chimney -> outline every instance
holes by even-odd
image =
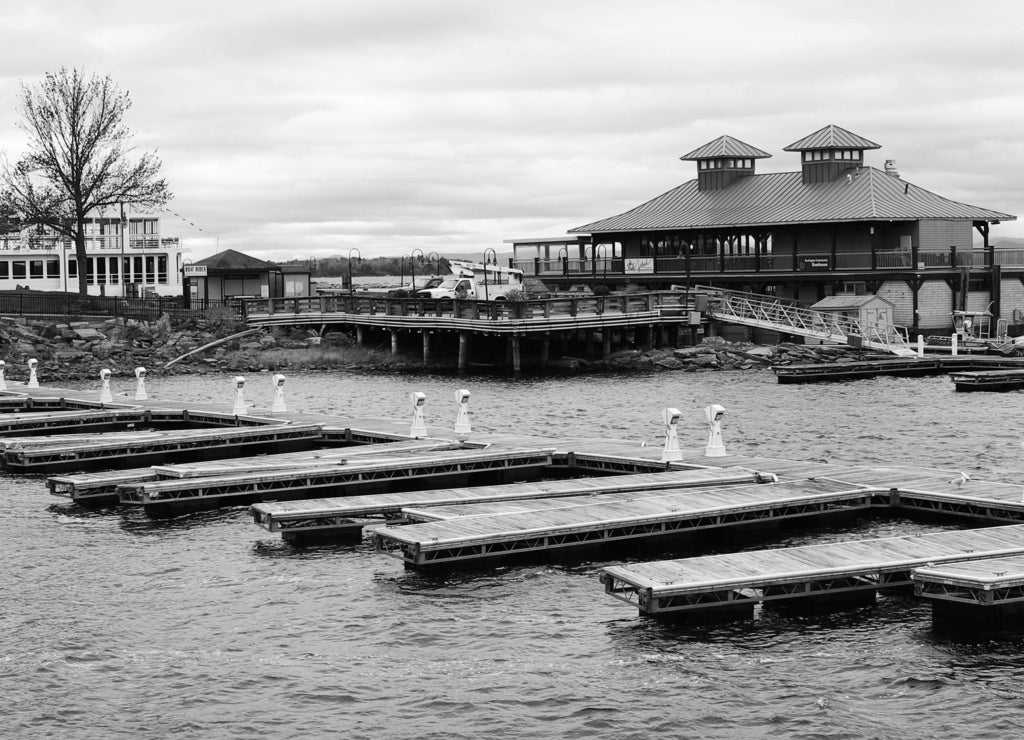
[[[884,170],[887,175],[894,177],[899,178],[899,173],[897,169],[896,170],[895,160],[885,160],[884,166]]]

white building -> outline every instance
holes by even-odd
[[[85,222],[87,258],[86,269],[89,295],[128,296],[158,295],[163,296],[182,296],[182,266],[184,250],[180,238],[161,236],[159,218],[146,216],[133,216],[127,219],[127,234],[123,230],[121,219],[116,217],[89,218]],[[78,292],[78,269],[74,242],[43,227],[29,227],[19,232],[0,235],[0,290],[28,289],[44,291]]]

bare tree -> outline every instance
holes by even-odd
[[[157,208],[168,202],[172,196],[164,179],[159,177],[161,162],[154,153],[144,153],[134,159],[130,140],[132,135],[123,120],[132,103],[127,93],[120,90],[109,77],[92,76],[88,78],[79,70],[62,68],[57,72],[48,74],[38,86],[22,85],[18,111],[20,118],[18,125],[28,136],[28,152],[12,167],[5,158],[0,168],[0,211],[12,212],[22,225],[43,225],[74,241],[80,294],[87,294],[85,220],[94,212],[126,202],[143,209]]]

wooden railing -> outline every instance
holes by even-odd
[[[571,316],[638,313],[642,312],[681,313],[687,310],[692,296],[680,291],[660,291],[656,292],[611,295],[556,296],[515,301],[499,300],[462,300],[388,297],[384,295],[359,293],[299,297],[243,299],[243,310],[247,320],[262,317],[342,314],[356,316],[447,317],[478,320],[519,320]]]

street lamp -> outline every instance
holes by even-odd
[[[416,248],[411,251],[410,258],[411,282],[410,291],[414,293],[416,289],[415,282],[415,257],[417,252],[419,252],[420,259],[423,260],[423,253],[421,249]]]
[[[492,248],[485,249],[483,254],[484,268],[484,276],[485,300],[489,300],[487,268],[488,264],[488,251],[493,256],[494,264],[497,265],[496,251]]]
[[[568,266],[567,268],[569,250],[568,252],[568,246],[564,246],[559,249],[558,254],[559,261],[561,262],[562,268],[562,272],[563,276],[567,274]]]
[[[353,248],[349,250],[348,257],[348,271],[350,294],[354,291],[353,275],[352,270],[353,253],[355,253],[357,259],[361,260],[361,254],[358,248]]]
[[[607,280],[607,269],[608,265],[607,254],[607,249],[604,244],[596,245],[597,254],[601,255],[601,257],[603,268],[603,280]]]
[[[439,267],[440,255],[436,252],[433,251],[427,254],[426,258],[429,262],[432,256],[434,259],[434,274],[435,276],[439,274]]]

